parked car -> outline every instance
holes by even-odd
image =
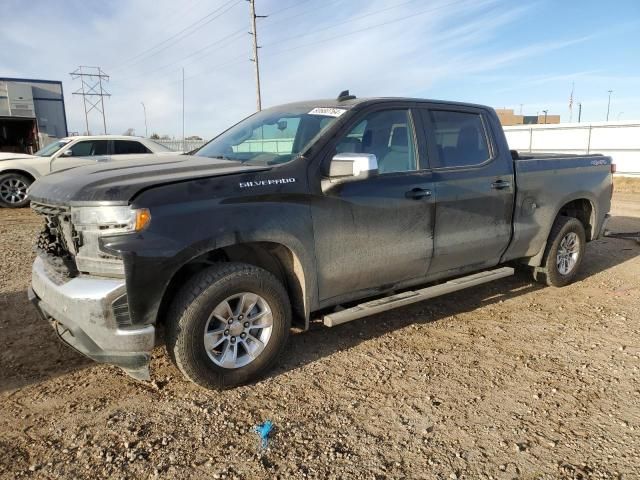
[[[19,208],[28,205],[29,201],[27,190],[34,180],[53,171],[102,162],[117,160],[129,160],[133,158],[143,158],[149,154],[157,154],[164,155],[177,153],[164,146],[149,139],[127,136],[102,135],[104,136],[81,136],[69,137],[58,140],[44,147],[33,155],[10,153],[0,153],[0,206],[12,208]]]
[[[46,220],[32,274],[31,300],[64,341],[95,360],[118,365],[138,379],[149,378],[149,364],[158,326],[164,327],[168,352],[185,377],[206,388],[225,388],[255,380],[272,365],[285,346],[292,324],[305,331],[311,319],[321,319],[328,328],[368,315],[512,275],[514,263],[530,267],[537,280],[559,288],[574,280],[583,259],[586,243],[599,237],[607,220],[612,192],[612,160],[602,155],[520,155],[510,151],[496,113],[489,107],[460,103],[400,98],[357,99],[346,94],[333,101],[313,101],[279,106],[258,112],[222,133],[192,155],[142,162],[122,162],[109,168],[90,166],[42,177],[32,187],[32,208]]]

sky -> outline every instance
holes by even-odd
[[[292,101],[336,97],[344,88],[359,96],[406,96],[474,102],[535,116],[543,110],[560,115],[562,122],[577,121],[579,101],[582,105],[582,121],[604,121],[611,89],[610,120],[640,120],[640,0],[539,0],[535,1],[487,0],[256,0],[256,14],[268,16],[257,20],[263,108]],[[99,66],[111,77],[104,85],[111,96],[105,100],[108,133],[120,134],[132,127],[137,135],[145,135],[144,102],[147,115],[148,133],[182,137],[182,71],[184,67],[184,109],[186,134],[210,138],[256,110],[255,83],[249,8],[247,0],[0,0],[3,22],[0,32],[0,77],[38,78],[63,81],[69,132],[85,132],[82,98],[73,94],[81,85],[68,74],[80,65]],[[95,111],[90,116],[90,131],[101,134],[102,118]],[[574,109],[568,109],[573,84]]]

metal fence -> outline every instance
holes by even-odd
[[[510,148],[522,151],[544,153],[549,152],[575,154],[601,153],[612,157],[619,174],[633,176],[640,175],[640,122],[602,122],[571,124],[509,126],[504,129]]]
[[[283,154],[292,153],[294,138],[281,138],[279,139],[264,139],[248,140],[233,148],[234,152],[265,152]]]
[[[188,152],[195,149],[200,147],[207,142],[203,140],[185,140],[183,143],[183,140],[177,140],[173,139],[169,140],[161,139],[155,139],[154,141],[163,145],[172,150],[177,151],[183,152]]]
[[[246,141],[234,148],[234,152],[260,152],[283,153],[291,153],[294,138],[282,138],[280,139],[264,139],[250,140]],[[206,141],[186,140],[184,149],[182,140],[164,140],[160,139],[155,141],[175,151],[183,151],[187,152],[200,147],[206,143]]]

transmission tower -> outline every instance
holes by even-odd
[[[81,95],[83,98],[83,102],[85,114],[86,132],[90,133],[89,129],[88,114],[94,109],[102,114],[104,132],[105,136],[107,133],[104,103],[104,97],[110,97],[111,95],[103,89],[103,82],[109,82],[109,76],[102,71],[100,67],[79,66],[74,72],[70,73],[72,79],[81,79],[81,88],[73,93],[73,95]]]

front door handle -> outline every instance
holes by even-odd
[[[503,180],[499,180],[497,181],[492,183],[491,186],[492,189],[497,189],[499,190],[508,188],[511,186],[510,182]]]
[[[433,193],[429,190],[424,189],[420,188],[413,188],[413,189],[405,193],[406,198],[414,199],[417,200],[430,197]]]

